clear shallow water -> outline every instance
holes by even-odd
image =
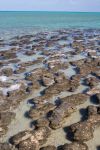
[[[83,13],[65,12],[13,12],[1,11],[0,14],[0,34],[4,34],[8,35],[12,33],[16,34],[21,33],[31,33],[32,31],[51,30],[59,29],[64,28],[76,28],[89,29],[91,28],[96,29],[100,29],[100,13],[92,13],[94,12],[88,13]]]

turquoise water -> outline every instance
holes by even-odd
[[[94,12],[96,13],[90,12],[92,13],[83,13],[65,12],[10,12],[4,11],[6,12],[0,12],[0,33],[3,32],[10,32],[14,31],[15,32],[23,31],[41,30],[51,30],[65,28],[83,28],[88,29],[92,28],[96,29],[100,29],[100,12],[98,13]]]

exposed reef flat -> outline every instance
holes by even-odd
[[[61,30],[35,33],[31,35],[26,35],[13,37],[8,40],[0,38],[0,61],[0,150],[70,150],[98,150],[100,146],[100,76],[100,30],[79,30],[63,29]]]

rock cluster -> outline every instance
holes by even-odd
[[[100,126],[100,70],[99,72],[100,66],[100,39],[99,35],[100,31],[92,30],[63,29],[50,32],[42,32],[30,35],[17,36],[10,39],[8,41],[0,39],[0,139],[7,133],[10,124],[12,120],[16,119],[16,115],[14,109],[17,108],[22,101],[26,101],[31,98],[31,102],[28,103],[30,108],[27,112],[27,117],[29,117],[31,121],[32,125],[34,125],[34,129],[22,131],[11,137],[8,143],[0,143],[0,150],[57,150],[57,145],[45,145],[48,138],[56,129],[58,130],[64,127],[64,123],[68,120],[70,116],[76,112],[78,112],[80,107],[91,99],[95,97],[94,101],[96,100],[99,106],[89,105],[87,108],[87,113],[85,116],[85,120],[72,124],[70,124],[70,130],[72,134],[71,140],[72,140],[70,144],[67,143],[63,145],[59,144],[61,146],[61,150],[89,150],[88,146],[84,142],[88,141],[94,137],[94,130]],[[84,86],[84,90],[80,89]]]

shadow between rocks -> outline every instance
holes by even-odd
[[[96,96],[97,95],[94,95],[90,97],[90,99],[91,103],[96,104],[98,104],[98,100]]]
[[[33,99],[29,99],[27,102],[27,104],[35,105],[34,99],[32,98]]]
[[[59,97],[55,100],[55,104],[57,107],[61,105],[62,101]]]
[[[63,150],[63,146],[61,146],[63,145],[59,146],[58,145],[57,150]]]
[[[88,110],[85,108],[81,108],[79,111],[79,112],[81,116],[81,120],[79,121],[85,121],[87,119],[88,115]]]
[[[70,126],[66,127],[63,128],[63,129],[66,134],[66,138],[70,141],[73,141],[74,134],[72,132]]]
[[[97,150],[100,150],[100,146],[97,146]]]

